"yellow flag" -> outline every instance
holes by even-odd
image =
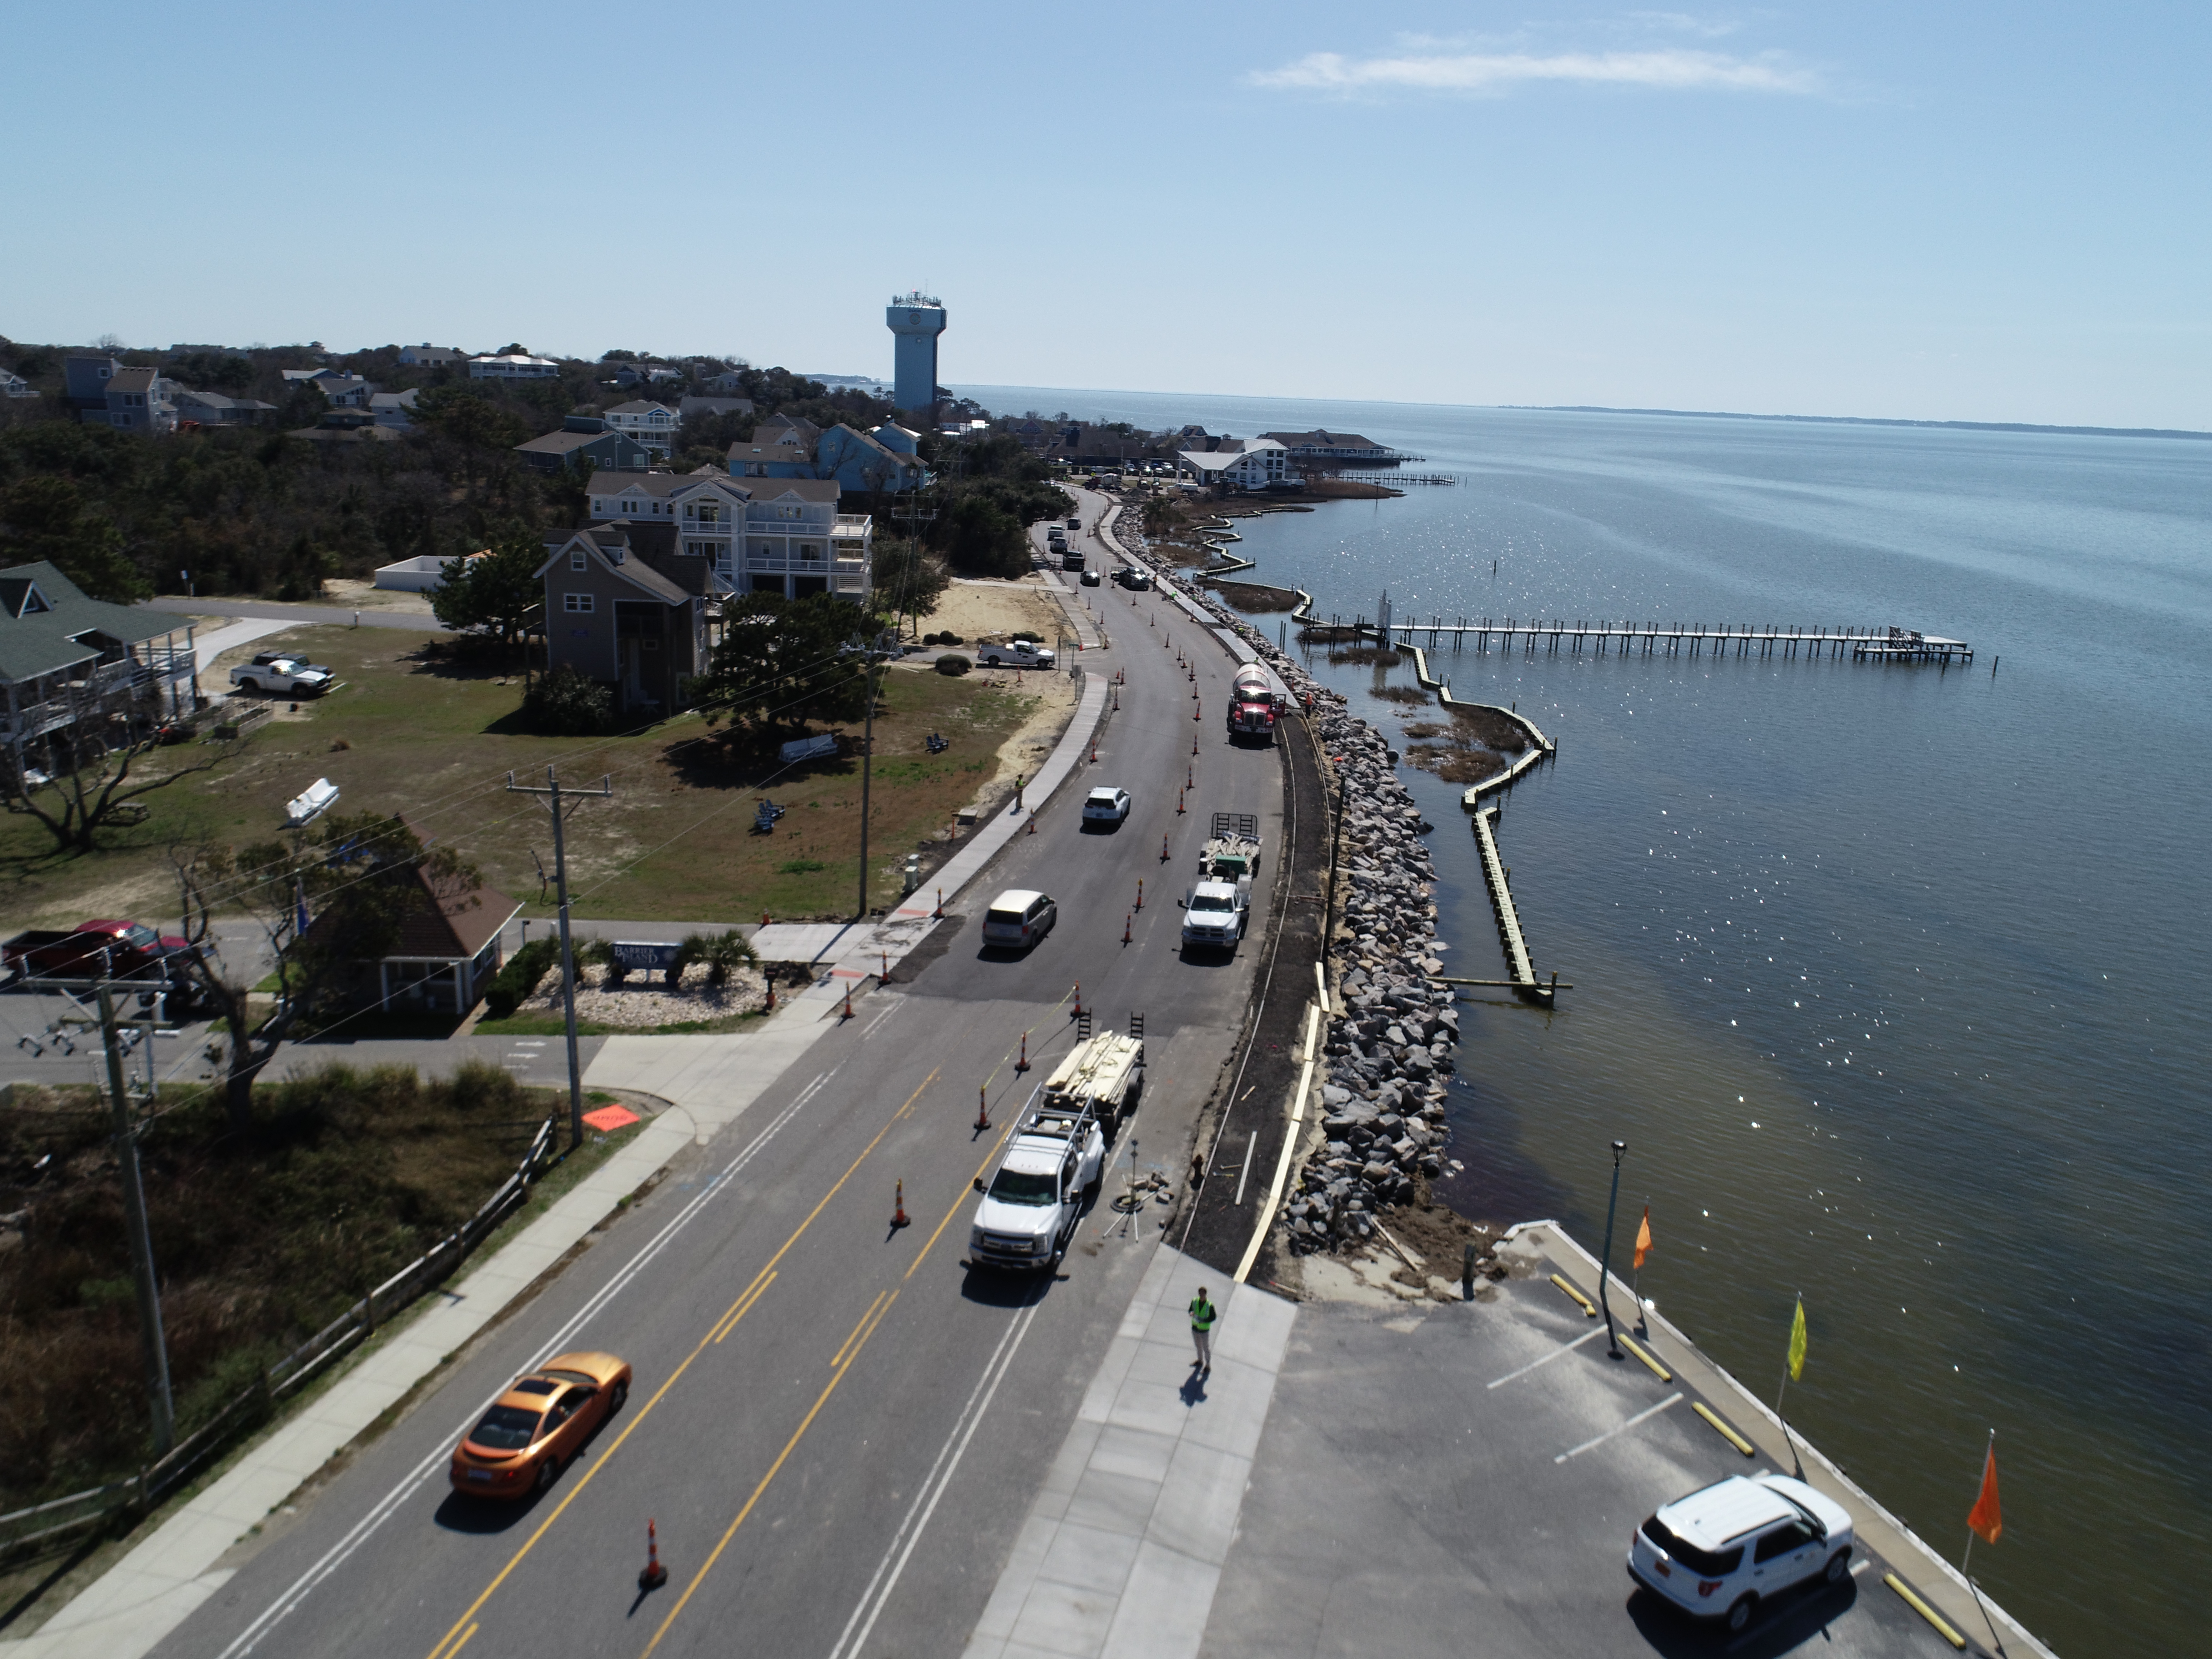
[[[1791,1380],[1799,1380],[1802,1376],[1807,1346],[1807,1327],[1801,1294],[1797,1301],[1791,1326],[1788,1352],[1788,1368]]]

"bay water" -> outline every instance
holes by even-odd
[[[1955,1564],[1991,1428],[1996,1430],[2006,1530],[1972,1563],[1984,1588],[2062,1654],[2207,1651],[2197,1598],[2212,1535],[2212,1402],[2203,1271],[2212,1250],[2209,913],[2212,913],[2212,442],[1002,387],[972,387],[987,407],[1253,434],[1328,425],[1416,453],[1456,483],[1239,523],[1253,580],[1306,588],[1322,614],[1373,615],[1386,588],[1396,616],[1909,627],[1972,641],[1970,668],[1801,659],[1431,651],[1457,696],[1518,706],[1559,747],[1504,803],[1498,836],[1538,969],[1573,984],[1549,1012],[1472,991],[1454,1109],[1456,1206],[1499,1222],[1554,1216],[1595,1249],[1606,1224],[1612,1139],[1626,1141],[1613,1253],[1620,1261],[1648,1203],[1656,1243],[1639,1288],[1750,1387],[1774,1401],[1795,1300],[1807,1307],[1809,1358],[1786,1402],[1791,1422]],[[1433,839],[1453,974],[1497,978],[1504,971],[1458,789],[1407,768]],[[1425,711],[1375,696],[1413,672],[1328,663],[1311,663],[1393,738]]]

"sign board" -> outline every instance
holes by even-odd
[[[623,970],[665,970],[673,966],[682,948],[679,944],[667,943],[614,941],[611,947],[614,965]]]

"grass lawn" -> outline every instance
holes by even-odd
[[[336,669],[343,688],[293,713],[283,702],[244,755],[221,770],[146,797],[147,822],[113,832],[94,856],[56,855],[34,820],[0,816],[0,916],[16,927],[69,925],[88,915],[133,916],[174,926],[175,899],[167,848],[204,842],[239,845],[276,832],[286,802],[320,776],[339,786],[339,810],[399,811],[422,836],[461,848],[495,886],[540,915],[552,913],[537,872],[553,865],[549,815],[538,799],[507,793],[505,775],[541,785],[551,763],[564,781],[592,787],[609,775],[615,799],[580,805],[567,828],[574,914],[585,917],[704,921],[849,915],[857,893],[860,762],[836,759],[783,770],[738,758],[701,719],[686,715],[623,738],[553,738],[520,731],[520,683],[484,665],[427,652],[428,638],[395,630],[313,626],[256,642],[255,650],[286,645]],[[872,794],[871,903],[896,900],[902,857],[940,828],[995,774],[998,748],[1020,726],[1036,700],[1018,691],[894,665],[878,702]],[[750,833],[763,781],[787,813],[770,836]],[[200,750],[175,748],[145,757],[156,769]],[[933,730],[951,740],[944,754],[928,755],[924,739]]]

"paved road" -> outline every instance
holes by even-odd
[[[1103,614],[1117,647],[1089,665],[1129,677],[1097,752],[963,903],[937,954],[910,981],[878,991],[720,1139],[611,1225],[586,1257],[493,1332],[317,1496],[236,1553],[237,1575],[157,1650],[168,1655],[481,1656],[549,1652],[954,1653],[963,1646],[1158,1236],[1158,1220],[1122,1224],[1102,1205],[1056,1280],[1029,1285],[962,1269],[970,1188],[1037,1074],[1017,1078],[1006,1064],[1028,1029],[1031,1060],[1048,1066],[1071,1042],[1070,988],[1107,1024],[1146,1014],[1150,1078],[1145,1109],[1116,1148],[1116,1164],[1178,1166],[1249,991],[1255,949],[1228,963],[1181,958],[1177,908],[1201,819],[1175,815],[1175,785],[1195,774],[1197,806],[1261,812],[1271,839],[1282,792],[1276,752],[1231,748],[1219,725],[1231,664],[1170,606],[1108,589]],[[453,1440],[507,1378],[555,1348],[607,1347],[633,1360],[639,1381],[628,1407],[541,1501],[489,1510],[448,1495],[442,1463]],[[1024,960],[981,951],[976,925],[992,891],[1036,885],[1060,901],[1060,927]],[[1074,806],[1092,781],[1130,787],[1137,808],[1118,831],[1085,833]],[[669,1586],[641,1598],[635,1587],[647,1517],[657,1520]],[[1200,719],[1187,681],[1163,635],[1199,663]],[[994,1129],[971,1128],[986,1078]],[[887,1224],[900,1179],[912,1226]]]
[[[356,625],[436,634],[447,631],[430,614],[326,605],[295,605],[203,596],[191,598],[171,595],[145,602],[151,607],[184,614],[218,616],[339,626]]]

